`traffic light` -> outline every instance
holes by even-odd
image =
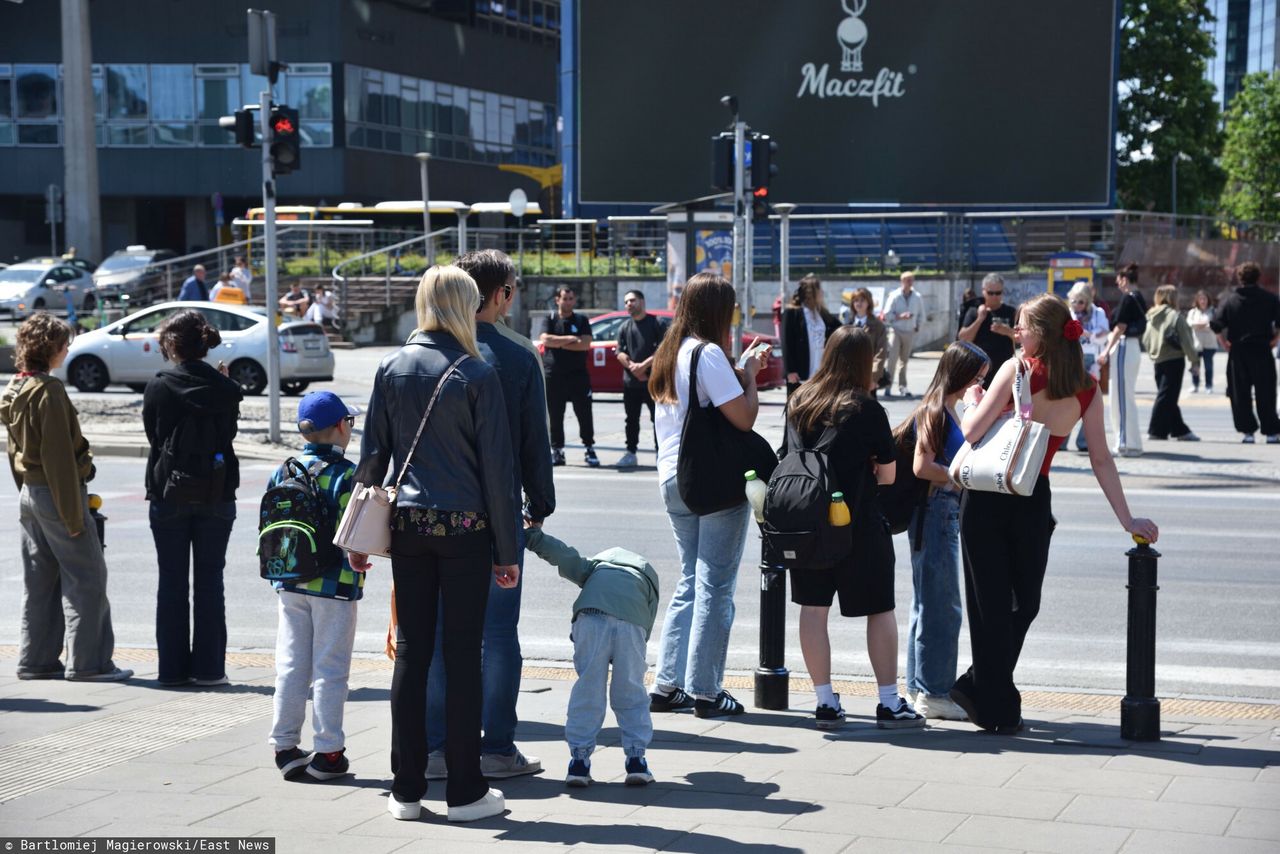
[[[711,185],[714,190],[730,191],[734,190],[734,132],[728,131],[712,137],[712,176]]]
[[[301,141],[299,130],[299,115],[297,110],[283,105],[273,105],[269,125],[271,134],[270,145],[270,154],[275,174],[282,175],[295,171],[300,167]]]
[[[772,161],[778,149],[777,143],[768,134],[760,133],[751,133],[751,148],[750,173],[748,180],[748,186],[753,189],[768,188],[771,178],[778,173],[778,166]]]
[[[219,120],[220,127],[233,132],[235,143],[245,148],[252,148],[256,146],[253,113],[248,109],[237,110],[232,116],[222,116]]]
[[[752,216],[755,221],[766,221],[771,212],[771,210],[768,199],[769,191],[767,186],[765,187],[760,187],[752,191]]]

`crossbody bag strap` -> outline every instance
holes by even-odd
[[[1017,366],[1015,371],[1014,384],[1014,418],[1019,422],[1030,420],[1030,411],[1032,404],[1031,394],[1029,392],[1029,377],[1024,380],[1025,374],[1025,363],[1019,357],[1016,361]],[[1026,413],[1024,417],[1023,403],[1024,395],[1026,400]]]
[[[393,491],[398,493],[401,482],[406,474],[422,434],[436,402],[445,384],[462,362],[469,358],[468,354],[463,354],[450,365],[441,377],[429,401],[410,447],[406,455],[404,463],[393,487]]]

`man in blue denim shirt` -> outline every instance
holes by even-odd
[[[474,278],[483,300],[477,314],[477,341],[483,358],[497,369],[505,397],[514,460],[512,486],[518,502],[523,490],[527,516],[539,523],[554,511],[555,501],[543,373],[535,355],[499,327],[515,296],[515,269],[510,257],[495,249],[468,252],[454,263]],[[483,690],[483,729],[481,771],[490,780],[540,772],[542,763],[535,757],[525,757],[513,743],[517,723],[516,706],[523,661],[517,634],[523,581],[509,590],[492,584],[486,610],[482,680]],[[445,779],[445,675],[440,628],[429,673],[427,705],[428,744],[431,751],[426,778]],[[509,520],[515,526],[523,555],[524,533],[522,518]]]

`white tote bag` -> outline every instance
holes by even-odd
[[[456,369],[468,356],[464,355],[451,364],[437,383],[394,484],[388,488],[375,485],[355,485],[343,515],[335,531],[334,544],[346,551],[388,557],[390,553],[392,518],[397,493],[442,388]]]
[[[949,471],[952,481],[964,489],[1027,496],[1033,493],[1047,449],[1050,432],[1045,425],[1030,419],[1031,406],[1030,378],[1020,360],[1014,382],[1014,396],[1016,404],[1012,413],[999,418],[976,444],[964,443],[952,462]]]

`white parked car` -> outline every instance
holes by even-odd
[[[37,311],[45,310],[56,313],[65,312],[69,295],[77,311],[84,313],[92,312],[97,303],[92,273],[60,259],[34,259],[12,265],[0,271],[0,312],[10,313],[16,322]]]
[[[99,392],[110,384],[124,384],[139,392],[156,373],[166,367],[158,346],[158,329],[164,320],[181,309],[199,310],[220,333],[223,343],[209,352],[205,360],[214,366],[223,361],[228,367],[230,377],[240,385],[246,395],[258,395],[267,387],[267,318],[262,309],[212,302],[166,302],[141,310],[96,330],[78,335],[71,344],[63,367],[54,373],[83,392]],[[311,382],[333,380],[334,358],[322,326],[312,322],[292,322],[279,326],[281,389],[287,394],[301,394]]]

